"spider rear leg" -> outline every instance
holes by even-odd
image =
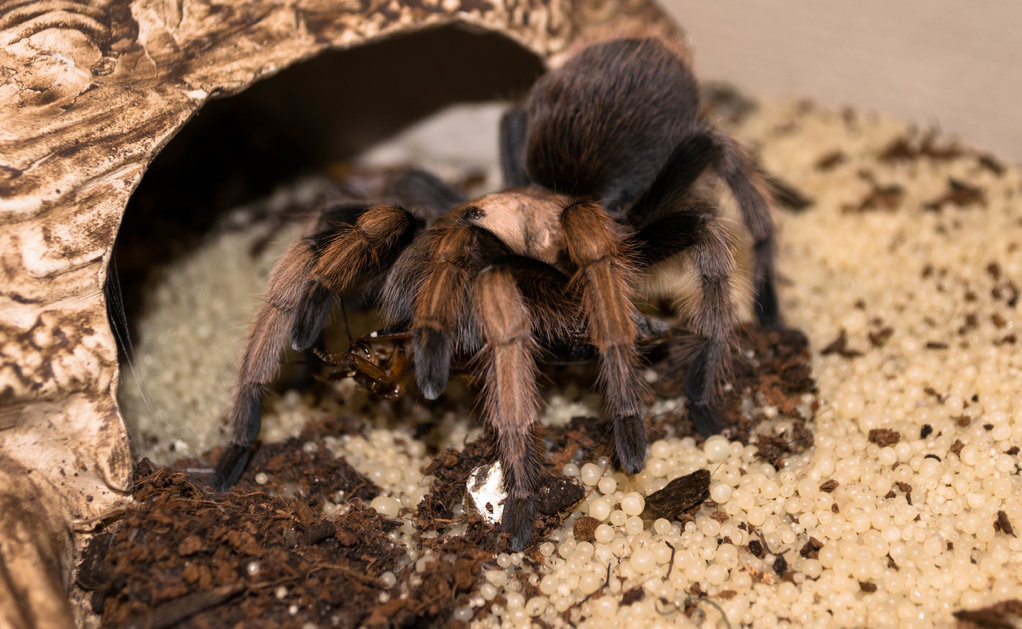
[[[725,427],[713,405],[719,385],[730,372],[730,343],[734,335],[737,321],[735,306],[731,298],[730,281],[735,264],[724,228],[716,217],[707,215],[697,233],[697,241],[693,251],[696,267],[701,279],[701,295],[691,320],[692,328],[702,339],[686,378],[685,388],[691,414],[696,427],[703,436],[720,433]]]
[[[737,319],[736,308],[731,298],[731,278],[735,264],[728,241],[727,232],[710,207],[705,206],[700,214],[700,205],[692,205],[684,212],[680,212],[653,223],[639,235],[665,234],[662,239],[672,241],[670,230],[684,224],[685,233],[683,237],[674,238],[678,242],[691,242],[692,250],[691,257],[699,274],[701,291],[690,317],[690,326],[696,337],[695,343],[687,347],[689,367],[685,382],[685,389],[689,412],[697,429],[704,437],[721,432],[726,426],[719,416],[715,403],[720,385],[730,374],[730,345],[735,333]],[[664,244],[652,245],[668,250]]]
[[[417,220],[402,209],[390,206],[373,206],[341,214],[353,219],[353,223],[343,222],[295,243],[274,266],[268,282],[266,302],[257,313],[249,330],[240,362],[233,403],[226,420],[232,437],[230,444],[218,463],[213,483],[217,490],[227,489],[237,481],[245,467],[261,426],[262,387],[273,380],[278,373],[280,353],[289,331],[296,349],[303,349],[311,345],[318,337],[334,293],[346,290],[368,274],[377,273],[412,236],[418,224]]]
[[[612,230],[612,221],[596,203],[575,203],[563,211],[561,218],[568,256],[577,269],[571,283],[579,291],[589,340],[598,351],[600,367],[600,382],[611,414],[616,453],[620,462],[630,474],[641,470],[646,456],[647,440],[644,411],[649,389],[639,373],[640,358],[636,345],[637,330],[635,324],[637,312],[632,301],[631,276],[634,271],[632,263],[622,254]]]
[[[738,143],[727,135],[709,127],[706,131],[711,134],[719,148],[719,157],[715,163],[715,169],[724,180],[734,196],[744,223],[752,235],[754,243],[753,275],[754,307],[757,318],[762,326],[775,327],[782,325],[775,282],[775,231],[764,181]]]
[[[533,429],[541,402],[536,380],[536,346],[531,329],[529,311],[513,276],[507,269],[491,267],[482,271],[475,279],[472,292],[473,309],[481,330],[483,346],[475,359],[478,379],[481,383],[483,414],[496,433],[507,498],[504,505],[501,530],[510,533],[512,549],[522,551],[531,539],[536,517],[536,493],[542,473],[542,467]]]
[[[340,224],[323,246],[315,265],[301,289],[303,297],[299,302],[291,334],[292,348],[300,351],[309,347],[317,340],[330,309],[334,295],[340,294],[354,285],[368,273],[377,273],[411,240],[418,224],[417,219],[404,209],[394,206],[373,206],[361,214],[352,224]]]

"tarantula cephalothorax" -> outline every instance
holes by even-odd
[[[600,383],[611,420],[617,458],[631,474],[642,469],[647,447],[644,417],[648,392],[640,371],[639,329],[648,323],[633,303],[635,279],[657,267],[684,264],[677,254],[686,252],[701,280],[701,294],[686,325],[695,337],[685,388],[690,413],[702,434],[718,433],[724,426],[714,409],[715,391],[725,377],[736,317],[729,286],[734,261],[714,206],[692,186],[710,166],[727,183],[755,240],[754,281],[757,314],[762,323],[777,324],[778,314],[773,282],[773,231],[768,206],[758,177],[737,145],[701,117],[697,83],[684,62],[658,39],[612,39],[586,47],[534,84],[524,103],[506,113],[501,125],[501,161],[508,190],[470,201],[434,176],[411,171],[390,186],[397,205],[338,204],[322,214],[316,232],[294,244],[272,270],[265,302],[252,324],[240,362],[238,384],[229,418],[233,442],[218,464],[215,485],[230,487],[240,476],[259,431],[262,389],[277,373],[281,345],[287,337],[296,349],[309,348],[316,340],[336,295],[355,292],[375,298],[391,330],[410,334],[409,350],[419,390],[431,400],[444,393],[453,361],[470,360],[480,385],[481,413],[495,433],[508,496],[502,523],[517,550],[529,543],[535,519],[535,493],[543,469],[532,429],[540,407],[536,363],[542,356],[596,356]]]

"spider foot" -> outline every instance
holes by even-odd
[[[500,530],[510,534],[510,543],[513,551],[518,552],[524,550],[531,540],[537,515],[536,500],[534,496],[522,497],[516,497],[509,493],[504,504],[503,516],[501,521]]]
[[[452,358],[452,348],[449,336],[437,330],[429,328],[413,329],[413,344],[414,350],[413,357],[418,386],[425,398],[429,400],[436,400],[444,393],[450,373],[450,366]]]
[[[704,403],[689,403],[688,408],[690,416],[696,428],[704,438],[721,433],[725,429],[726,425],[711,405]]]
[[[319,337],[332,305],[332,295],[330,291],[317,282],[309,281],[303,291],[306,297],[299,305],[291,332],[292,349],[300,351],[307,349],[313,345]]]
[[[252,446],[255,442],[259,432],[261,421],[261,411],[262,389],[258,383],[247,383],[239,386],[235,399],[235,403],[230,412],[230,424],[234,430],[232,442],[224,452],[217,464],[212,486],[218,492],[226,491],[235,484],[243,472],[252,452]]]
[[[217,492],[225,492],[235,485],[244,470],[252,452],[251,446],[244,446],[236,444],[231,444],[221,457],[217,465],[212,482],[212,488]]]
[[[756,317],[761,326],[768,328],[778,328],[782,326],[776,289],[773,282],[765,279],[757,282],[755,293],[754,308]]]
[[[631,415],[615,417],[613,423],[613,431],[615,442],[615,450],[619,461],[624,469],[631,474],[635,474],[642,470],[647,452],[647,436],[644,422],[640,416]]]

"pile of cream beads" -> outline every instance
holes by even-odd
[[[618,626],[723,626],[722,612],[733,626],[928,626],[953,624],[952,612],[1014,598],[1022,591],[1022,540],[993,528],[1000,512],[1022,531],[1022,484],[1012,446],[1022,445],[1022,351],[1004,338],[1021,332],[1022,302],[1011,306],[992,295],[1003,278],[1022,278],[1022,223],[1018,209],[1022,179],[1017,168],[997,176],[968,154],[956,159],[879,164],[875,157],[907,128],[883,118],[858,118],[786,104],[764,103],[737,133],[757,145],[766,170],[792,183],[817,202],[802,214],[778,212],[782,303],[786,322],[804,330],[810,339],[820,405],[813,420],[814,448],[788,459],[779,472],[755,456],[756,449],[715,436],[699,444],[690,437],[653,442],[644,471],[629,477],[602,460],[570,463],[561,471],[582,483],[587,496],[563,525],[537,546],[543,564],[536,568],[519,553],[499,555],[482,573],[480,590],[454,613],[467,621],[489,605],[478,626],[523,626],[537,619],[553,625]],[[400,418],[385,418],[389,407],[374,405],[374,428],[364,436],[337,436],[326,443],[384,489],[372,505],[383,514],[405,521],[394,538],[411,545],[414,507],[430,483],[420,472],[430,460]],[[689,522],[641,520],[644,497],[676,477],[701,468],[711,471],[710,499]],[[946,192],[949,176],[984,188],[987,206],[926,211],[923,206]],[[295,434],[303,419],[316,414],[303,396],[289,395],[266,418],[268,434]],[[564,390],[550,396],[545,422],[564,422],[573,415],[598,413],[599,397]],[[904,191],[899,209],[851,212],[871,190],[864,169],[880,184],[899,184]],[[468,417],[445,417],[442,446],[460,447],[480,430]],[[843,329],[858,358],[819,354]],[[592,542],[574,539],[573,522],[582,515],[599,519]],[[759,407],[770,420],[759,431],[783,432],[792,422],[774,409]],[[899,432],[900,441],[883,447],[867,439],[875,427]],[[432,561],[453,560],[412,548],[410,562],[419,573]],[[845,160],[825,171],[814,164],[838,150]],[[786,560],[791,580],[775,575],[772,564],[779,553]],[[888,325],[894,333],[877,348],[868,335]],[[367,403],[349,390],[353,400],[332,410],[347,413]],[[799,552],[811,537],[823,544],[815,558]],[[623,606],[621,596],[638,587],[645,592],[640,600]],[[168,427],[164,445],[194,432]],[[772,553],[758,559],[747,548],[758,540]],[[669,409],[684,400],[660,400],[653,409]],[[326,509],[344,509],[342,495]],[[216,329],[244,328],[237,320]],[[820,487],[830,480],[838,483],[829,493]],[[690,595],[695,585],[709,600]],[[1001,281],[987,269],[996,262]],[[690,617],[679,610],[695,605]]]

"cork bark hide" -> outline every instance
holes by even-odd
[[[17,0],[0,6],[0,626],[61,627],[74,623],[66,598],[74,531],[85,530],[126,501],[131,484],[132,462],[124,425],[115,400],[118,377],[117,350],[107,319],[103,288],[112,247],[129,197],[158,151],[209,99],[235,94],[253,83],[326,50],[348,48],[383,37],[448,24],[503,34],[551,64],[573,44],[601,33],[653,28],[681,42],[679,30],[648,0],[296,0],[281,2],[266,0],[150,0],[93,2]]]

